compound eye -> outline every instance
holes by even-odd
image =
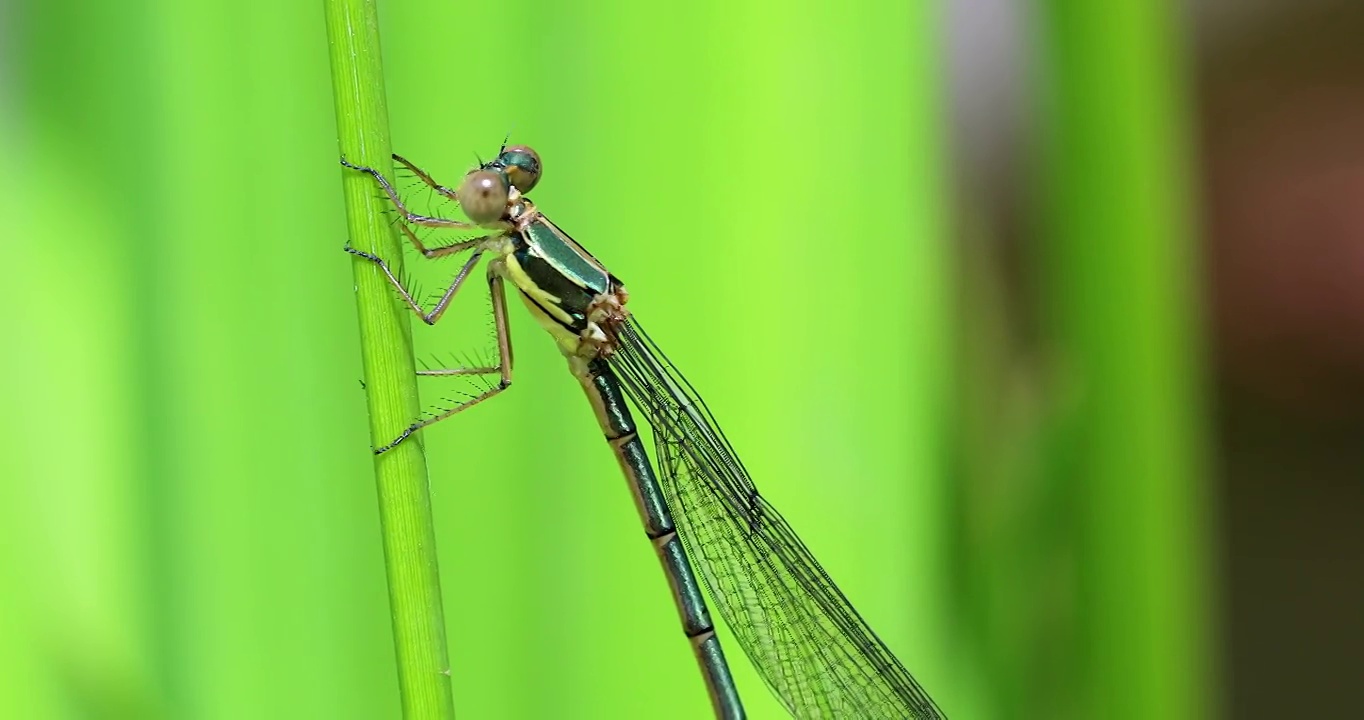
[[[472,222],[482,225],[498,220],[505,214],[509,192],[505,179],[499,174],[489,170],[476,170],[469,173],[456,191],[456,196],[464,213]]]
[[[523,194],[529,193],[541,177],[542,169],[540,158],[536,152],[528,146],[522,145],[517,145],[505,149],[501,155],[501,159],[506,169],[508,181]]]

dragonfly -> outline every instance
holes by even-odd
[[[778,511],[761,494],[702,398],[626,307],[629,295],[623,282],[551,220],[527,197],[542,177],[541,157],[530,147],[503,143],[496,157],[469,170],[456,188],[446,187],[398,154],[392,160],[464,219],[418,213],[382,172],[341,159],[343,167],[370,175],[394,207],[397,226],[417,253],[428,260],[466,253],[470,255],[447,286],[427,307],[382,257],[347,245],[346,251],[378,266],[406,305],[428,325],[438,322],[484,255],[497,345],[497,362],[418,371],[420,375],[481,376],[489,379],[483,390],[446,409],[415,421],[375,454],[386,452],[427,426],[464,411],[506,390],[512,384],[512,351],[508,329],[506,286],[510,283],[538,324],[550,334],[591,404],[598,423],[630,487],[647,536],[661,561],[685,636],[695,656],[717,719],[740,720],[746,714],[706,603],[708,595],[749,660],[784,707],[795,718],[934,719],[946,717],[924,689],[868,625]],[[651,463],[632,406],[650,426],[657,464]],[[431,241],[432,235],[468,238]]]

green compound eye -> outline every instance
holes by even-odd
[[[499,159],[501,164],[505,166],[508,179],[511,185],[524,194],[529,193],[541,177],[542,167],[538,154],[528,146],[519,145],[507,148],[501,154]]]

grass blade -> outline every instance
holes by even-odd
[[[404,719],[453,718],[453,699],[426,464],[421,443],[410,440],[374,459],[400,691]],[[344,157],[392,175],[387,111],[378,34],[378,19],[374,0],[324,0],[340,150]],[[373,445],[385,445],[420,413],[409,321],[379,269],[363,259],[353,258],[366,388]],[[353,246],[380,255],[396,265],[402,259],[396,239],[383,213],[384,206],[367,175],[337,168],[343,177],[349,235]]]

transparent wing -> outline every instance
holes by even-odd
[[[868,626],[778,512],[761,495],[696,391],[632,319],[621,329],[619,350],[609,360],[627,394],[653,428],[661,482],[679,533],[719,611],[762,676],[789,711],[797,718],[935,719],[945,717],[924,690]]]

